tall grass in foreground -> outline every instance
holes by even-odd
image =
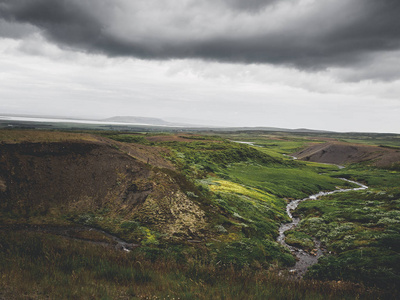
[[[383,292],[344,282],[295,281],[278,275],[276,272],[268,272],[260,268],[256,269],[247,267],[238,270],[231,266],[222,268],[217,265],[203,264],[200,259],[191,258],[183,265],[172,259],[160,259],[152,261],[135,252],[127,253],[84,242],[33,232],[0,232],[0,298],[11,299],[144,299],[308,299],[396,299],[396,294],[392,291]]]

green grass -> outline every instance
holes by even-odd
[[[238,194],[239,195],[246,196],[247,198],[251,198],[258,201],[266,203],[272,208],[277,209],[281,209],[285,206],[285,202],[275,196],[258,189],[244,186],[239,184],[224,180],[214,180],[212,185],[210,185],[210,190],[214,192],[218,192]],[[255,205],[255,202],[252,203]]]
[[[345,280],[350,280],[383,287],[391,287],[397,285],[400,279],[400,188],[389,188],[384,191],[375,189],[341,194],[336,194],[313,201],[307,201],[300,204],[296,213],[302,217],[298,230],[313,236],[321,240],[333,255],[328,255],[322,259],[318,265],[312,267],[308,274],[310,278]]]
[[[257,139],[253,139],[252,142],[261,147],[263,151],[274,152],[280,154],[288,154],[293,153],[305,147],[311,143],[315,143],[317,142],[313,140],[299,139],[295,140],[291,139],[283,140],[269,140]]]
[[[303,198],[307,196],[318,192],[322,190],[335,190],[337,186],[348,186],[348,184],[341,180],[333,178],[326,175],[319,175],[314,168],[304,166],[300,168],[281,166],[273,166],[269,167],[250,163],[242,163],[233,165],[228,169],[227,173],[233,178],[244,184],[257,188],[277,196],[279,197],[298,198]]]
[[[213,185],[210,187],[216,194],[215,204],[222,208],[225,211],[229,212],[234,224],[236,224],[247,237],[269,238],[271,240],[275,240],[279,224],[283,221],[289,220],[284,212],[285,202],[283,200],[264,193],[229,182],[225,181],[217,181],[217,185]]]
[[[360,165],[354,165],[333,174],[335,176],[348,178],[367,184],[370,188],[369,190],[332,195],[313,201],[302,202],[299,206],[296,213],[303,217],[297,230],[313,236],[321,240],[332,254],[322,258],[318,264],[312,267],[308,274],[310,278],[345,280],[350,280],[387,288],[397,285],[400,281],[400,205],[399,172],[382,169],[367,167]]]
[[[290,230],[285,232],[285,237],[286,235],[285,241],[287,244],[310,251],[314,249],[314,242],[312,237],[306,233],[294,230]]]
[[[365,299],[376,299],[391,295],[389,290],[386,295],[380,291],[367,289],[363,286],[358,286],[346,283],[307,281],[296,282],[288,280],[272,272],[268,272],[260,268],[236,270],[228,265],[203,263],[200,259],[188,260],[183,264],[171,258],[152,261],[142,255],[139,251],[130,253],[121,252],[82,242],[67,240],[59,237],[30,232],[0,232],[0,278],[0,296],[9,299],[137,299],[335,299],[353,299],[361,297]],[[248,250],[249,245],[243,245],[241,250]]]
[[[151,142],[150,142],[146,139],[144,135],[140,134],[102,134],[105,136],[110,139],[112,139],[120,142],[131,143],[137,143],[147,145],[151,145]]]
[[[400,172],[386,169],[375,168],[361,165],[354,165],[347,168],[340,170],[331,176],[340,177],[356,180],[357,181],[362,182],[371,187],[375,187],[383,190],[387,188],[400,186],[399,185]]]

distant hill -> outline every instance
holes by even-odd
[[[0,124],[4,126],[27,126],[32,125],[36,127],[39,124],[51,124],[52,127],[60,128],[65,126],[65,124],[75,124],[89,126],[92,128],[104,129],[104,126],[121,127],[152,127],[159,127],[172,128],[177,127],[196,128],[200,128],[204,127],[200,125],[170,122],[157,118],[130,116],[119,116],[103,119],[87,119],[67,117],[31,115],[18,115],[2,114],[0,117]]]
[[[131,116],[117,116],[109,118],[100,120],[99,121],[109,122],[128,123],[136,124],[155,125],[176,126],[177,124],[178,123],[174,123],[168,122],[162,119],[156,118],[145,117]]]
[[[181,130],[181,129],[198,131],[197,130],[205,131],[209,130],[221,132],[234,132],[232,131],[255,132],[263,131],[274,132],[303,133],[318,134],[335,133],[331,131],[309,129],[303,128],[293,129],[273,127],[266,127],[262,126],[250,127],[246,126],[242,127],[235,127],[192,124],[192,123],[168,121],[158,118],[134,116],[116,116],[103,119],[99,119],[72,117],[67,117],[43,115],[9,114],[0,114],[0,128],[9,127],[25,128],[29,127],[36,128],[40,128],[44,126],[47,128],[70,128],[72,127],[98,129],[116,129],[121,128],[128,129],[134,129],[140,127],[140,130],[153,129],[152,127],[162,130]]]

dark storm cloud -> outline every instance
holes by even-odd
[[[35,26],[45,37],[63,47],[69,47],[83,51],[102,53],[111,56],[130,56],[153,59],[186,58],[195,58],[233,62],[282,64],[299,68],[318,69],[334,66],[344,66],[362,64],[363,60],[371,55],[400,49],[400,0],[356,0],[352,1],[336,0],[303,1],[299,0],[214,0],[148,1],[140,0],[133,1],[123,0],[0,0],[0,17],[9,24],[17,24],[21,26]],[[22,36],[20,32],[14,36]]]
[[[251,11],[257,11],[264,8],[269,5],[278,3],[283,0],[245,0],[247,1],[239,0],[216,0],[222,2],[228,7],[240,10]],[[291,0],[286,0],[289,1]]]
[[[44,0],[14,0],[10,1],[0,1],[0,15],[4,20],[12,23],[29,24],[36,26],[45,36],[63,45],[72,45],[83,49],[93,47],[101,36],[101,25],[88,11],[80,9],[83,7],[78,6],[75,1],[68,1],[56,0],[52,1]]]

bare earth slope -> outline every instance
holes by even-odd
[[[25,139],[17,140],[3,139],[0,144],[0,223],[2,223],[1,216],[19,216],[14,219],[28,221],[41,219],[50,220],[49,215],[58,220],[62,215],[79,215],[101,211],[106,211],[103,216],[109,219],[118,218],[128,220],[136,220],[153,227],[168,236],[198,237],[206,225],[205,212],[181,188],[182,183],[174,175],[174,170],[165,171],[159,167],[167,167],[171,164],[153,151],[149,152],[150,164],[144,162],[146,149],[140,146],[122,147],[102,139],[76,137],[70,136],[55,140],[51,132],[45,142],[26,142]],[[140,158],[132,157],[139,153]],[[156,166],[150,165],[153,161]]]
[[[313,145],[298,152],[291,154],[301,160],[325,163],[340,164],[347,164],[371,161],[373,165],[380,167],[389,167],[400,161],[400,150],[376,146],[365,145],[336,142],[330,142],[326,143]]]

